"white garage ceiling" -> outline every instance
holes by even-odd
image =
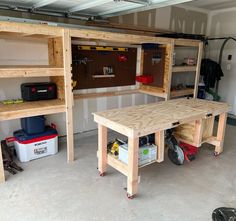
[[[236,7],[236,0],[197,0],[187,3],[183,4],[185,5],[192,6],[204,9],[211,10],[227,9],[228,8]]]
[[[149,9],[158,8],[166,6],[179,4],[181,3],[193,1],[194,0],[89,0],[91,1],[85,0],[16,0],[18,1],[10,0],[0,0],[0,9],[20,11],[24,11],[43,14],[48,15],[59,15],[69,17],[83,16],[90,17],[99,17],[103,18],[140,11],[149,10]]]

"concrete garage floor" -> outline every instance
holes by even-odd
[[[120,173],[109,167],[106,177],[98,177],[96,153],[97,149],[97,136],[93,135],[84,137],[76,140],[76,145],[75,152],[77,160],[71,164],[66,163],[66,143],[61,143],[60,147],[60,151],[57,155],[49,157],[23,164],[25,171],[14,176],[7,175],[7,182],[0,185],[0,220],[5,221],[39,221],[53,220],[62,221],[66,220],[73,221],[92,221],[96,220],[101,221],[105,220],[110,221],[148,220],[163,221],[207,221],[211,220],[211,214],[214,209],[221,206],[236,207],[236,172],[235,168],[236,150],[236,127],[227,126],[225,145],[225,150],[223,154],[216,158],[213,155],[213,147],[205,146],[201,148],[196,160],[189,164],[182,166],[176,166],[170,162],[168,158],[161,164],[153,164],[140,170],[141,180],[139,187],[139,193],[135,199],[131,200],[127,199],[124,187],[126,187],[126,178]]]

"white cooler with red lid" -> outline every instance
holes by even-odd
[[[28,162],[28,161],[55,154],[58,152],[58,135],[57,130],[49,126],[47,126],[45,132],[39,134],[29,135],[25,132],[23,130],[19,130],[14,132],[14,145],[16,150],[17,156],[21,163],[22,162]]]

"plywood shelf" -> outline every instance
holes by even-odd
[[[108,165],[109,165],[117,170],[123,174],[127,176],[128,172],[128,165],[119,160],[118,157],[111,154],[107,154],[107,159]]]
[[[198,47],[200,42],[202,41],[198,40],[184,39],[175,39],[174,42],[175,45],[178,46],[193,47]]]
[[[78,94],[74,94],[74,99],[86,99],[102,97],[118,96],[125,95],[134,94],[139,93],[139,90],[135,89],[130,90],[116,91],[110,92],[106,92],[94,93]]]
[[[128,170],[128,165],[120,160],[119,160],[118,156],[115,156],[111,154],[108,154],[107,157],[108,161],[108,165],[109,165],[117,170],[123,174],[127,176]],[[145,163],[145,164],[139,166],[139,168],[142,168],[146,166],[150,165],[154,163],[157,163],[157,160],[153,160],[153,161]]]
[[[197,67],[195,66],[173,66],[172,71],[173,72],[195,72],[197,69]]]
[[[167,97],[167,93],[165,93],[163,89],[158,87],[149,86],[143,85],[141,85],[139,91],[141,93],[147,94],[149,95],[156,96],[160,97],[165,98]]]
[[[65,101],[56,99],[54,100],[38,101],[30,102],[26,102],[17,104],[13,104],[5,105],[1,103],[0,104],[0,121],[16,119],[26,117],[42,115],[53,114],[58,113],[65,112],[66,108],[65,107]]]
[[[200,147],[205,143],[211,144],[214,145],[221,145],[220,141],[216,139],[218,138],[213,136],[212,136],[205,138],[203,138],[201,142],[197,144],[198,143],[195,143],[191,140],[186,138],[182,138],[180,134],[179,136],[178,132],[177,134],[174,134],[177,140],[191,145],[196,147]]]
[[[176,91],[171,91],[171,98],[184,96],[191,95],[194,93],[194,89],[190,88],[185,88],[187,89],[175,90]]]
[[[21,66],[0,66],[0,78],[8,78],[27,77],[35,77],[54,76],[64,76],[64,69],[62,68],[55,67],[44,65],[33,65],[29,66],[23,65],[19,65]]]

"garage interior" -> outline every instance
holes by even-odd
[[[236,34],[234,29],[236,16],[236,2],[232,0],[86,0],[22,0],[18,1],[2,0],[0,6],[0,137],[12,152],[15,163],[24,170],[15,173],[6,168],[6,157],[2,143],[2,153],[0,159],[0,212],[1,220],[164,220],[194,220],[213,220],[212,213],[217,207],[236,208],[236,184],[234,166],[235,149],[236,101],[235,87],[236,81],[234,73],[236,51]],[[56,133],[55,152],[50,154],[48,149],[34,149],[34,158],[20,152],[30,147],[28,140],[18,141],[19,130],[30,127],[38,129],[40,123],[28,123],[29,117],[40,117],[50,126],[50,135],[43,136],[51,139]],[[42,82],[51,82],[50,91],[56,86],[56,97],[49,99],[27,101],[21,92],[31,86],[30,93]],[[139,149],[141,138],[145,137],[145,149],[149,144],[150,134],[154,134],[155,160],[141,164]],[[168,137],[177,141],[181,152],[182,161],[174,162],[170,155],[170,145]],[[127,146],[127,164],[119,157]],[[42,141],[33,134],[27,134],[27,139]],[[115,141],[119,144],[118,153],[112,152],[115,147]],[[218,67],[211,72],[210,62]],[[107,146],[113,142],[110,150]],[[39,157],[40,153],[47,157]]]

